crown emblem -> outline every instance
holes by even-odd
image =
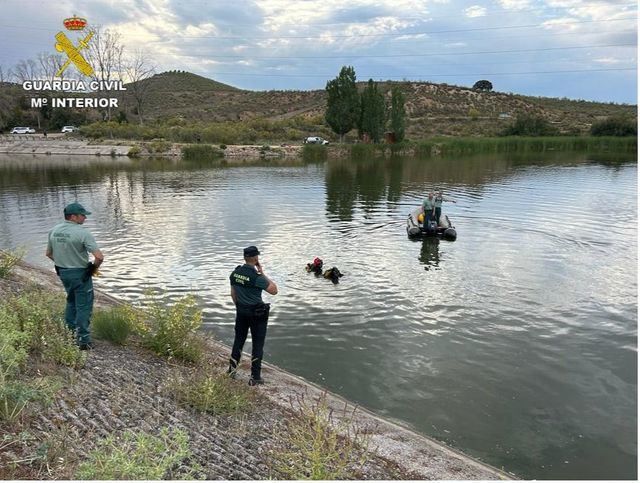
[[[76,31],[83,30],[87,23],[86,19],[78,17],[75,14],[73,17],[64,19],[63,23],[67,30]]]

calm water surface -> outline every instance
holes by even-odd
[[[195,291],[204,309],[206,327],[227,343],[233,340],[233,312],[227,278],[247,244],[259,245],[265,270],[279,283],[280,294],[274,298],[265,359],[320,384],[384,416],[395,419],[496,466],[526,478],[636,479],[637,473],[637,165],[633,156],[611,159],[575,154],[558,154],[552,157],[481,157],[441,160],[344,160],[313,164],[212,167],[168,161],[138,162],[87,159],[7,158],[0,160],[0,248],[28,247],[28,261],[50,267],[44,256],[47,230],[58,221],[64,204],[78,199],[94,213],[87,222],[107,257],[97,286],[130,301],[139,301],[146,287],[164,289],[170,299]],[[428,190],[439,188],[458,202],[444,204],[460,236],[456,242],[406,239],[405,218]],[[337,286],[306,273],[303,266],[317,255],[346,274]]]

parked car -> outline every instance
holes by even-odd
[[[78,130],[78,128],[74,126],[64,126],[61,131],[63,133],[72,133]]]
[[[10,134],[33,134],[36,132],[35,129],[28,127],[14,127],[10,132]]]
[[[303,141],[304,144],[317,144],[326,145],[330,142],[326,140],[321,137],[315,136],[306,137]]]

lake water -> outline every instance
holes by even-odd
[[[270,298],[272,309],[264,359],[324,386],[368,408],[526,479],[636,479],[637,473],[637,164],[633,155],[618,157],[558,153],[552,156],[502,156],[428,160],[374,159],[330,161],[316,164],[212,166],[171,161],[126,161],[106,159],[6,158],[0,160],[0,248],[27,247],[27,261],[51,267],[44,255],[47,230],[60,219],[64,204],[78,199],[93,212],[86,225],[95,235],[107,257],[98,287],[129,301],[140,301],[146,288],[164,289],[169,300],[193,291],[204,309],[206,327],[229,345],[233,337],[233,308],[229,295],[228,274],[242,259],[242,248],[253,243],[260,248],[264,269],[279,284],[280,294]],[[443,206],[459,232],[457,242],[407,239],[405,217],[428,190],[440,188],[458,203]],[[345,273],[338,285],[306,273],[303,266],[317,256]]]

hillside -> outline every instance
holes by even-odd
[[[392,86],[399,85],[406,96],[406,108],[409,118],[407,138],[416,139],[441,135],[488,136],[497,134],[520,114],[526,113],[543,117],[555,125],[562,133],[575,134],[587,133],[593,122],[607,117],[620,115],[636,117],[636,106],[563,99],[523,96],[509,93],[475,91],[469,88],[435,83],[402,81],[404,82],[383,82],[378,85],[389,99]],[[258,118],[274,121],[300,116],[304,118],[303,132],[332,136],[323,121],[326,98],[325,90],[299,91],[254,91],[244,90],[187,72],[172,71],[159,74],[145,81],[148,93],[144,107],[145,121],[163,121],[180,119],[186,121],[245,121]],[[24,93],[18,85],[0,84],[0,129],[9,127],[11,113]],[[130,86],[120,103],[130,122],[135,122],[138,116]],[[88,120],[100,119],[96,111],[89,113]]]
[[[406,108],[409,118],[408,134],[411,138],[438,135],[485,135],[495,134],[518,115],[524,113],[542,116],[558,127],[564,133],[586,133],[594,121],[617,115],[636,116],[636,106],[538,97],[530,97],[498,92],[479,92],[465,87],[419,82],[385,82],[379,84],[389,100],[392,85],[399,85],[407,97]],[[217,121],[227,121],[246,120],[258,117],[277,120],[298,116],[303,116],[320,123],[326,103],[325,90],[301,91],[253,91],[241,90],[212,81],[211,88],[203,83],[201,88],[181,87],[185,76],[199,76],[183,73],[169,75],[165,73],[154,77],[145,116],[151,119],[164,119],[181,116],[188,120]],[[361,89],[365,83],[359,83]]]

